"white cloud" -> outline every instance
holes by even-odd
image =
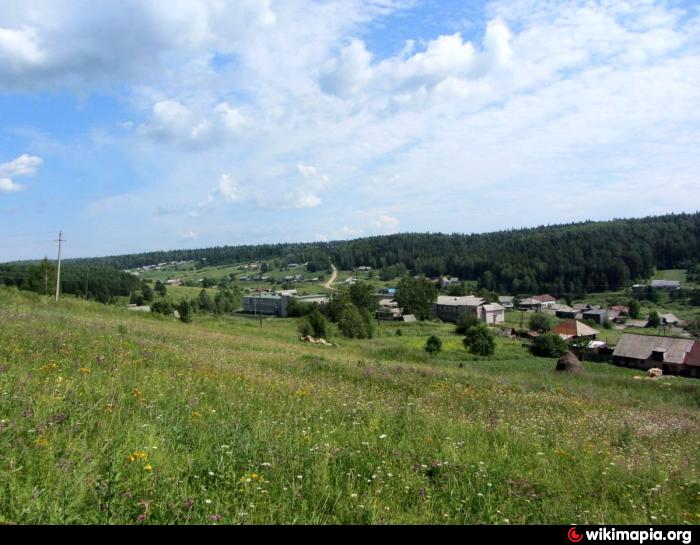
[[[191,230],[182,235],[182,239],[187,241],[188,240],[196,240],[199,236],[199,234]]]
[[[12,180],[8,178],[0,178],[0,192],[17,192],[22,190],[26,187],[16,183]]]
[[[222,174],[219,180],[215,193],[219,196],[226,202],[238,202],[241,198],[241,192],[236,182],[230,174]]]
[[[398,228],[400,222],[398,218],[394,216],[387,214],[380,214],[373,222],[374,226],[379,229],[390,232],[395,232]]]
[[[25,186],[14,182],[12,178],[19,176],[30,176],[34,175],[42,164],[43,160],[39,157],[26,154],[22,154],[13,160],[0,165],[0,192],[17,192],[25,189]]]

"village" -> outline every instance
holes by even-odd
[[[569,344],[583,345],[587,359],[643,370],[657,369],[659,375],[676,375],[700,378],[700,341],[694,339],[688,329],[688,321],[680,319],[671,312],[653,312],[646,316],[631,316],[629,305],[617,304],[607,306],[582,302],[569,304],[549,294],[522,296],[503,295],[494,300],[474,295],[445,295],[453,286],[462,286],[460,278],[448,276],[430,279],[438,288],[438,294],[432,304],[432,318],[437,321],[455,323],[464,315],[473,316],[493,329],[496,335],[530,343],[544,332],[527,328],[531,316],[542,313],[554,322],[549,332],[556,334]],[[332,299],[334,293],[301,293],[296,289],[247,289],[243,299],[243,312],[248,314],[287,317],[290,301],[325,305]],[[376,291],[377,307],[374,316],[378,322],[414,323],[418,319],[398,306],[395,287],[378,287]],[[650,289],[662,292],[682,289],[681,281],[652,280],[648,285],[635,284],[631,290]],[[371,274],[371,267],[361,266],[339,283],[346,286],[354,285],[359,281],[357,273]],[[303,280],[303,275],[293,275],[283,280]],[[259,268],[255,264],[246,268]],[[292,268],[303,266],[295,263]]]

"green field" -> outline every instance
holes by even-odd
[[[294,319],[270,319],[259,322],[241,317],[216,318],[196,315],[193,324],[70,298],[56,304],[40,296],[3,287],[0,296],[0,523],[480,523],[651,524],[700,522],[700,381],[682,378],[642,379],[643,372],[585,361],[586,375],[572,376],[553,372],[554,360],[531,357],[519,342],[499,338],[494,358],[468,356],[448,324],[401,325],[403,336],[395,336],[396,324],[383,324],[376,339],[352,342],[334,334],[331,348],[299,342]],[[430,358],[421,348],[432,332],[444,338],[445,352]]]

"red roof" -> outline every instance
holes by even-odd
[[[686,353],[684,364],[689,366],[700,367],[700,341],[695,341],[690,351]]]
[[[533,299],[543,303],[550,302],[556,302],[555,298],[548,294],[542,294],[544,295],[539,295],[533,296]]]

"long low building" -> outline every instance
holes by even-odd
[[[700,377],[700,342],[689,339],[623,333],[613,353],[613,362],[618,365],[637,368],[646,370],[655,367],[661,368],[664,374],[676,374],[695,377]]]
[[[433,315],[444,321],[456,322],[462,314],[470,314],[475,316],[485,323],[493,324],[505,322],[505,311],[504,307],[497,303],[489,303],[482,298],[469,295],[467,296],[438,296],[432,307]]]
[[[265,292],[247,295],[243,297],[243,308],[244,312],[255,314],[272,315],[276,315],[282,317],[288,316],[288,306],[291,301],[295,300],[306,303],[324,304],[328,302],[329,298],[324,294],[302,295],[297,295],[296,290],[289,290],[281,292]]]

